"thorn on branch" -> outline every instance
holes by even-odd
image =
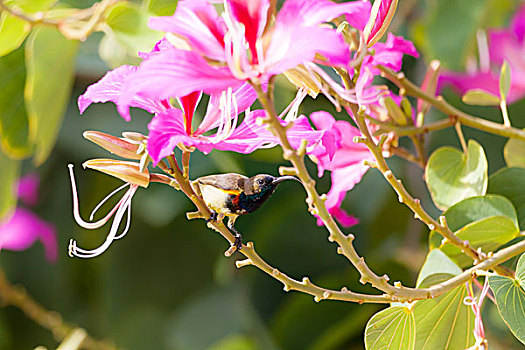
[[[203,219],[205,218],[201,212],[199,211],[195,211],[197,212],[190,212],[186,213],[187,218],[188,220],[199,219]]]
[[[235,264],[237,268],[240,268],[251,265],[254,265],[251,259],[247,258],[249,259],[240,260],[236,261]]]
[[[279,169],[279,174],[283,176],[287,175],[296,176],[298,175],[297,171],[295,168],[291,167],[287,167],[281,166]]]

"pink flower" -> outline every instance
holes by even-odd
[[[350,24],[359,29],[363,29],[369,17],[370,3],[366,1],[357,1],[341,4],[337,4],[327,0],[287,0],[277,15],[272,26],[268,22],[269,0],[255,0],[251,1],[225,0],[225,13],[220,17],[212,5],[205,0],[188,0],[180,2],[174,15],[170,17],[155,17],[150,20],[150,26],[155,29],[171,33],[184,40],[182,44],[162,49],[156,54],[148,57],[126,85],[119,104],[129,105],[135,96],[146,96],[160,100],[172,97],[181,97],[195,91],[201,91],[210,94],[236,88],[248,80],[268,81],[269,77],[279,74],[302,63],[318,61],[314,55],[319,54],[326,59],[318,62],[327,65],[346,65],[350,59],[348,48],[343,39],[335,30],[318,25],[345,14]]]
[[[44,244],[46,259],[52,262],[56,261],[57,255],[57,244],[55,230],[53,226],[41,219],[35,214],[28,210],[18,207],[10,219],[5,222],[0,224],[0,250],[7,249],[5,250],[20,251],[25,250],[32,246],[35,241],[39,240]]]
[[[374,77],[380,74],[380,70],[376,66],[383,65],[397,72],[401,69],[404,55],[409,55],[416,58],[420,57],[412,42],[400,36],[396,36],[389,32],[385,43],[379,42],[374,45],[371,49],[373,53],[365,57],[361,66],[360,73],[356,85],[356,94],[357,102],[361,105],[365,105],[377,102],[383,91],[380,87],[372,85]]]
[[[275,145],[278,139],[267,130],[265,125],[257,123],[257,119],[265,116],[263,111],[247,111],[256,99],[256,93],[250,85],[244,83],[235,90],[229,89],[225,92],[212,94],[209,100],[206,114],[198,128],[193,131],[192,126],[195,109],[201,98],[202,92],[193,92],[179,99],[182,110],[173,107],[167,99],[159,101],[146,97],[135,96],[131,102],[133,106],[141,108],[156,114],[148,126],[150,131],[148,139],[147,149],[155,164],[163,158],[172,153],[177,144],[182,143],[188,147],[195,147],[206,154],[215,149],[232,151],[242,153],[250,153],[259,148]],[[115,102],[119,108],[119,99],[123,86],[129,83],[129,77],[137,68],[129,66],[122,66],[108,73],[98,82],[90,86],[84,94],[79,97],[79,107],[82,112],[93,102]],[[288,136],[292,145],[298,147],[302,138],[308,139],[310,145],[318,141],[322,137],[322,132],[313,131],[305,117],[300,117],[288,131]],[[122,108],[123,116],[129,121],[129,108]],[[239,113],[246,111],[244,120],[238,126]],[[208,135],[213,129],[217,129],[214,134]]]
[[[25,250],[32,246],[35,241],[39,240],[44,244],[46,259],[54,263],[57,257],[57,245],[55,229],[52,225],[41,219],[37,215],[26,209],[18,207],[13,214],[5,221],[0,223],[0,250],[5,249],[5,250],[20,251]],[[24,202],[29,205],[35,205],[38,200],[38,188],[39,180],[38,176],[34,174],[23,176],[19,181],[18,186],[18,196]]]
[[[208,110],[201,124],[194,132],[191,128],[191,123],[195,107],[198,101],[190,95],[191,101],[187,103],[182,103],[184,111],[173,108],[157,114],[149,124],[148,152],[155,163],[172,153],[178,142],[190,147],[195,147],[206,154],[214,149],[232,151],[240,153],[250,153],[259,148],[274,146],[279,140],[258,119],[265,117],[265,112],[261,110],[251,111],[246,111],[244,120],[238,125],[239,106],[236,104],[247,106],[254,100],[250,96],[242,96],[242,90],[232,93],[230,88],[227,93],[222,94],[219,102],[213,95],[208,106]],[[302,139],[306,139],[312,145],[319,141],[323,132],[313,131],[306,117],[302,116],[293,121],[293,126],[286,132],[291,145],[296,148],[300,145]],[[216,127],[217,131],[211,135],[203,135]],[[189,97],[183,97],[180,101],[186,101]],[[246,104],[246,97],[251,102]],[[288,124],[282,120],[283,125]]]
[[[18,191],[17,189],[18,198],[22,200],[25,204],[29,206],[33,206],[37,204],[38,200],[38,195],[39,179],[38,175],[34,174],[28,174],[19,179],[18,184]]]
[[[440,89],[447,85],[451,85],[462,94],[471,89],[481,89],[499,97],[499,71],[501,66],[506,59],[511,68],[511,86],[507,101],[510,103],[517,101],[525,96],[525,4],[520,7],[512,20],[509,28],[501,29],[488,29],[488,51],[485,47],[486,43],[479,42],[481,68],[466,73],[446,72],[441,75],[439,82]]]
[[[364,162],[366,160],[374,161],[374,157],[363,143],[353,143],[353,137],[362,135],[359,130],[346,121],[338,120],[328,113],[323,111],[311,113],[310,118],[315,125],[317,129],[325,131],[321,144],[316,147],[310,154],[318,166],[319,177],[321,177],[326,169],[331,171],[332,186],[327,195],[326,205],[331,214],[344,226],[351,226],[357,224],[358,220],[341,209],[341,204],[347,192],[350,190],[358,183],[369,168]]]

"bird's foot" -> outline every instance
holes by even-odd
[[[236,234],[234,243],[231,245],[235,247],[237,251],[240,251],[242,248],[242,236],[240,234]]]
[[[218,213],[215,211],[211,211],[210,217],[206,220],[207,223],[213,221],[217,221],[218,217]]]

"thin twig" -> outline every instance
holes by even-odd
[[[436,97],[425,92],[405,77],[404,73],[397,73],[386,67],[380,65],[376,67],[381,71],[383,76],[398,86],[406,91],[406,94],[423,100],[429,103],[450,117],[456,117],[462,125],[464,125],[504,137],[517,139],[525,141],[525,130],[505,126],[504,124],[500,124],[476,117],[459,110],[451,105],[441,96]]]
[[[0,269],[0,300],[3,304],[13,306],[19,308],[30,319],[41,326],[51,331],[54,337],[58,342],[62,342],[67,336],[79,329],[79,328],[64,322],[62,318],[57,312],[49,311],[32,299],[30,295],[21,287],[11,285],[4,272]],[[116,348],[114,346],[104,341],[97,340],[86,334],[82,344],[82,348],[89,349],[112,350]]]

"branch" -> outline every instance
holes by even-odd
[[[392,298],[388,295],[369,295],[356,293],[349,291],[345,286],[339,291],[327,289],[314,284],[305,276],[302,281],[293,279],[270,265],[259,256],[255,250],[252,242],[245,244],[239,252],[248,259],[236,262],[236,266],[239,268],[250,265],[255,266],[261,270],[282,283],[285,291],[295,290],[312,295],[317,302],[325,299],[347,301],[362,303],[366,302],[371,303],[388,303],[392,302]],[[211,213],[200,194],[196,193],[189,180],[181,171],[178,167],[168,168],[161,162],[157,165],[176,179],[180,188],[183,192],[194,204],[199,211],[187,215],[189,219],[201,218],[206,219],[210,218]],[[235,241],[235,237],[227,227],[221,222],[211,221],[207,223],[210,228],[218,232],[232,245]],[[224,254],[228,256],[234,252],[230,249]]]
[[[72,335],[76,334],[80,331],[84,336],[82,344],[82,348],[91,349],[112,350],[116,348],[106,342],[97,340],[91,337],[78,327],[65,323],[57,312],[47,310],[31,298],[22,287],[14,286],[8,281],[4,272],[0,270],[0,301],[6,305],[10,305],[18,308],[23,311],[26,316],[44,328],[50,330],[57,341],[61,342]]]
[[[386,67],[380,65],[376,67],[381,70],[382,76],[391,81],[399,87],[404,89],[408,95],[424,100],[435,107],[439,110],[451,117],[456,117],[461,124],[487,132],[505,137],[517,139],[525,141],[525,131],[515,128],[476,117],[461,111],[451,105],[440,96],[435,97],[423,91],[417,86],[406,78],[404,73],[397,73]]]

